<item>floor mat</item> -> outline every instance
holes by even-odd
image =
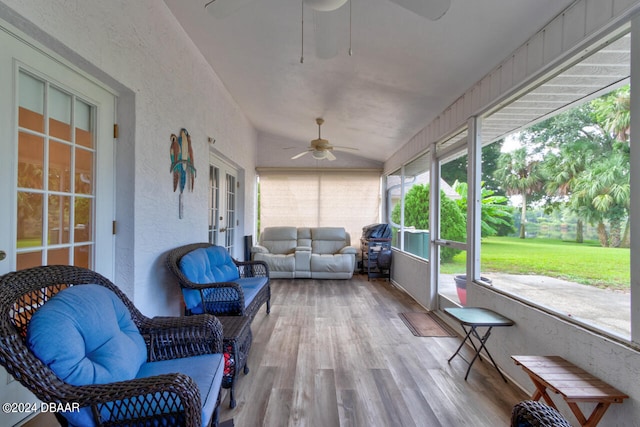
[[[424,337],[454,337],[458,335],[448,326],[434,314],[430,312],[406,312],[402,313],[399,313],[399,316],[415,336]]]

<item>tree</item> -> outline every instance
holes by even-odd
[[[504,140],[499,140],[482,148],[482,174],[485,187],[489,190],[493,190],[496,194],[500,194],[501,189],[500,184],[494,179],[494,173],[498,165],[498,160],[500,156],[502,147]],[[467,182],[467,177],[468,157],[466,154],[441,166],[441,176],[444,181],[448,183],[452,183],[456,181],[463,182]]]
[[[612,154],[583,172],[576,180],[574,191],[574,202],[578,207],[582,207],[583,212],[587,212],[592,223],[597,223],[599,238],[602,246],[621,247],[622,223],[627,216],[630,197],[629,166],[628,159],[622,152],[612,153]],[[608,236],[604,223],[604,219],[608,220],[610,225]],[[588,209],[589,203],[592,210]]]
[[[483,180],[481,184],[481,237],[492,236],[499,234],[499,230],[505,228],[512,230],[514,229],[513,225],[512,208],[507,205],[508,201],[507,197],[495,194],[495,191],[487,189]],[[468,187],[467,183],[455,181],[452,188],[462,197],[456,201],[461,211],[466,218],[468,199]]]
[[[626,85],[610,93],[592,101],[595,117],[605,130],[614,136],[616,140],[628,143],[630,138],[630,85]]]
[[[517,195],[522,196],[521,219],[519,236],[522,240],[527,236],[525,227],[527,204],[529,196],[537,197],[543,186],[543,181],[539,165],[539,161],[533,159],[528,153],[526,148],[520,148],[511,152],[503,153],[498,160],[498,166],[494,175],[497,180],[501,182],[508,196]]]
[[[406,193],[404,201],[404,225],[407,227],[414,227],[417,229],[430,230],[429,213],[429,201],[430,193],[429,184],[419,184],[414,186]],[[466,221],[457,204],[441,191],[441,237],[450,240],[464,242],[466,237]],[[460,250],[446,247],[441,249],[441,262],[450,262],[453,258]],[[392,212],[391,218],[394,223],[399,224],[401,220],[401,204],[397,203]]]
[[[547,211],[565,206],[578,215],[576,241],[582,242],[582,221],[597,225],[600,242],[604,246],[619,246],[626,238],[621,236],[621,227],[628,215],[629,125],[629,90],[628,85],[597,99],[566,111],[531,127],[521,133],[520,140],[525,142],[530,157],[543,158],[541,169],[545,182]],[[628,237],[628,221],[624,234]]]
[[[565,144],[560,147],[558,153],[553,153],[546,156],[543,164],[544,174],[547,178],[545,188],[548,195],[557,195],[561,200],[551,206],[552,210],[567,205],[573,213],[578,213],[571,204],[566,202],[573,193],[576,180],[585,170],[587,164],[586,159],[593,156],[590,152],[590,144],[579,140],[572,144]],[[576,226],[576,235],[575,239],[577,243],[584,243],[584,231],[583,218],[578,215]]]
[[[617,148],[624,150],[629,150],[630,136],[630,126],[631,122],[630,115],[630,86],[628,84],[602,97],[592,101],[596,118],[602,123],[605,130],[614,136],[617,141],[625,145]],[[630,221],[627,220],[622,239],[621,246],[630,247]]]

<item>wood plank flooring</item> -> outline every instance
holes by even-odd
[[[220,421],[233,418],[236,426],[354,426],[441,426],[445,427],[476,426],[508,426],[512,405],[528,397],[514,386],[505,383],[490,364],[476,362],[467,382],[463,378],[468,365],[458,357],[448,364],[447,360],[459,345],[460,337],[443,337],[435,338],[415,337],[397,315],[404,311],[424,311],[411,298],[384,280],[367,281],[365,276],[356,276],[351,280],[272,280],[271,314],[267,315],[263,307],[252,323],[253,342],[248,361],[251,371],[247,376],[241,374],[236,385],[236,409],[228,409],[228,395],[222,403]]]

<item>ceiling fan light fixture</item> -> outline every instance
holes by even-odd
[[[312,157],[317,160],[322,160],[326,158],[326,151],[322,150],[313,150],[312,153]]]
[[[318,11],[325,12],[332,11],[337,9],[343,6],[348,0],[304,0],[307,5],[312,8]]]

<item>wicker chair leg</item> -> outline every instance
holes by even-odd
[[[229,407],[230,409],[234,409],[236,406],[236,402],[234,394],[234,384],[233,382],[230,388],[230,396]]]
[[[271,309],[270,304],[270,299],[268,299],[266,303],[267,305],[267,314],[270,314]]]
[[[248,364],[244,364],[246,365],[244,366],[243,371],[245,375],[249,373],[250,369],[249,370]]]
[[[61,427],[67,427],[69,426],[68,422],[60,413],[54,412],[54,415]]]
[[[220,405],[219,406],[220,400],[218,400],[218,404],[217,404],[215,409],[214,410],[211,421],[210,423],[211,427],[218,427],[219,423],[219,419]]]

